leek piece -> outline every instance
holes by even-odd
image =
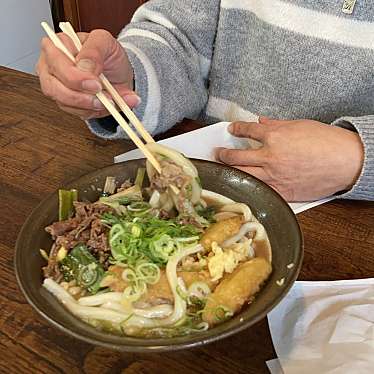
[[[100,198],[99,201],[105,204],[115,201],[117,201],[121,204],[126,205],[134,201],[141,201],[142,199],[142,193],[140,188],[136,185],[134,185],[134,186],[109,196],[105,196]]]
[[[69,219],[72,215],[74,211],[74,207],[73,202],[78,200],[78,191],[74,189],[70,190],[65,190],[61,189],[58,191],[59,201],[59,221],[63,221]]]
[[[136,177],[135,182],[134,184],[140,188],[141,190],[143,183],[144,179],[146,170],[145,168],[138,168]]]
[[[114,194],[116,189],[116,179],[117,178],[108,176],[106,179],[104,188],[102,196],[108,196]]]
[[[44,249],[40,249],[40,253],[43,258],[47,261],[49,261],[49,255],[47,253]]]
[[[100,288],[100,284],[104,276],[105,272],[101,264],[99,264],[95,257],[90,253],[86,246],[82,245],[78,245],[62,260],[60,268],[66,282],[67,281],[76,280],[77,284],[82,287],[87,289],[91,294],[95,294]]]

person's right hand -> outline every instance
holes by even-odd
[[[78,35],[83,45],[82,50],[78,53],[69,37],[63,34],[57,34],[77,59],[76,65],[47,38],[42,39],[42,52],[36,67],[37,73],[40,79],[41,87],[44,94],[56,101],[60,108],[70,113],[76,114],[83,119],[98,118],[109,114],[95,95],[103,88],[98,77],[103,72],[131,108],[135,107],[140,103],[140,99],[133,90],[133,71],[125,51],[116,39],[108,32],[104,30],[95,30],[90,33],[79,33]]]

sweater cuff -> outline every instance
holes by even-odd
[[[159,119],[161,107],[161,102],[162,98],[159,77],[150,59],[145,52],[130,42],[126,42],[126,37],[119,40],[125,50],[134,72],[135,91],[141,99],[141,104],[133,110],[136,116],[140,119],[144,126],[151,135],[155,135],[158,129]]]
[[[339,197],[347,199],[364,200],[374,200],[374,115],[367,115],[369,116],[357,117],[342,117],[333,122],[332,125],[355,131],[359,134],[364,147],[364,161],[362,171],[357,181],[352,189],[339,196]]]
[[[86,123],[90,131],[100,138],[108,140],[127,139],[127,135],[125,133],[112,116],[106,116],[108,117],[87,120]]]

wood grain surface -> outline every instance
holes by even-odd
[[[124,141],[107,142],[92,135],[81,120],[61,112],[54,103],[41,94],[36,77],[0,67],[0,309],[0,373],[15,373],[218,373],[241,373],[252,374],[267,373],[265,361],[276,357],[272,344],[266,319],[240,334],[202,348],[165,354],[124,354],[92,346],[66,336],[50,326],[29,306],[17,286],[13,266],[14,245],[20,228],[31,211],[46,195],[65,183],[93,170],[111,164],[115,155],[133,148],[132,144]],[[374,273],[374,202],[335,201],[298,215],[305,239],[305,260],[300,276],[301,280],[327,280],[372,277]],[[197,128],[198,124],[186,121],[164,136],[173,135]]]

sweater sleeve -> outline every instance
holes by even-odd
[[[360,175],[356,183],[351,189],[340,196],[342,198],[360,200],[369,200],[374,201],[374,115],[366,115],[368,116],[356,117],[343,117],[338,119],[331,124],[333,125],[355,131],[360,135],[364,148],[365,153],[363,167]]]
[[[135,90],[142,100],[141,104],[134,110],[149,132],[153,134],[164,132],[185,118],[195,119],[199,117],[206,105],[208,98],[207,86],[217,26],[220,0],[152,0],[140,7],[134,15],[132,21],[120,34],[118,38],[128,56],[134,70],[135,82]],[[126,138],[122,129],[116,125],[111,117],[88,121],[88,126],[96,135],[108,139]]]

